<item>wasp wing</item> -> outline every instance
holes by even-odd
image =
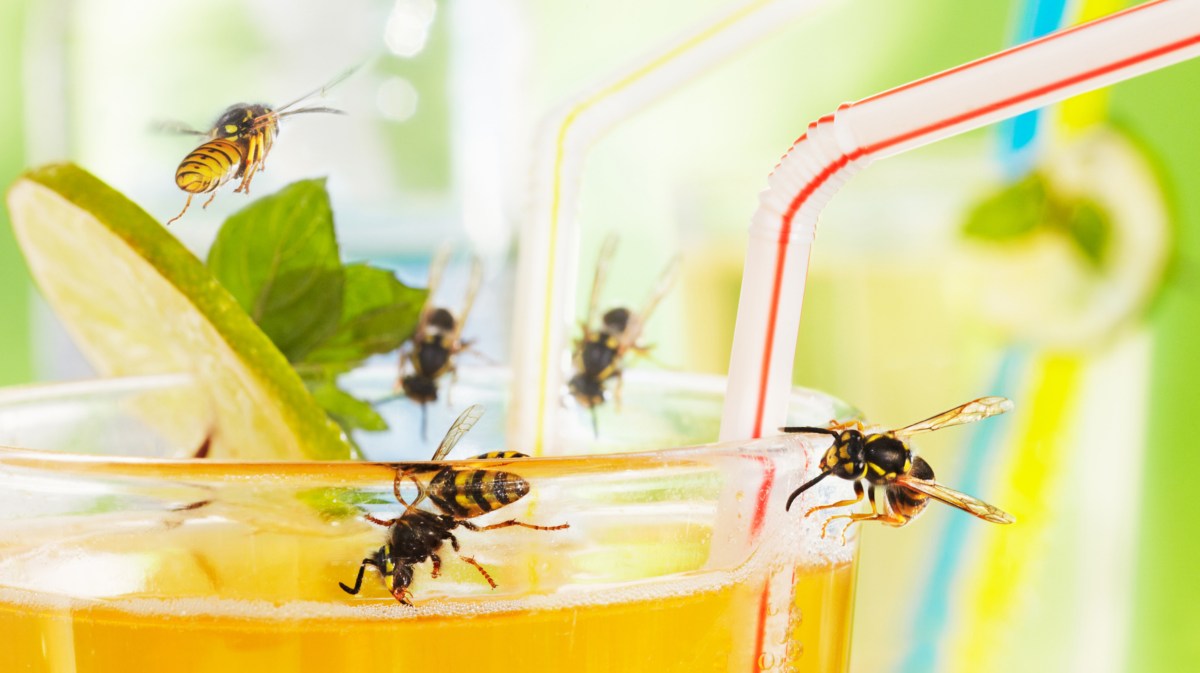
[[[469,407],[459,415],[448,431],[432,457],[432,461],[442,460],[454,447],[468,431],[470,431],[485,411],[484,406],[476,404]]]
[[[180,135],[209,136],[208,132],[202,131],[182,122],[174,120],[159,120],[152,123],[151,128],[154,132],[160,133]]]
[[[422,309],[414,336],[414,341],[419,342],[423,341],[429,317],[435,309],[434,298],[441,283],[443,273],[448,263],[452,251],[450,245],[444,245],[439,248],[430,264],[429,277],[427,287],[427,297]]]
[[[630,323],[623,335],[622,342],[622,350],[634,347],[639,339],[643,330],[651,315],[677,280],[681,264],[681,257],[676,254],[668,263],[661,274],[655,286],[640,311],[630,317]]]
[[[590,330],[598,325],[600,306],[600,298],[605,285],[611,260],[614,256],[618,240],[616,235],[610,233],[603,241],[597,260],[585,324],[585,329]]]
[[[1016,519],[1011,515],[998,508],[973,497],[945,486],[934,481],[921,479],[902,474],[894,483],[919,492],[990,522],[1001,524],[1012,524]]]
[[[900,437],[926,432],[934,431],[946,427],[975,422],[991,416],[1007,412],[1013,408],[1012,402],[1006,398],[993,396],[976,399],[927,419],[893,431],[894,434]]]
[[[299,104],[314,97],[322,96],[330,89],[339,84],[357,71],[361,67],[361,63],[341,73],[320,87],[301,96],[295,99],[290,102],[276,108],[275,113],[282,113]]]
[[[465,324],[481,285],[483,276],[483,270],[482,263],[478,256],[472,256],[470,275],[462,307],[456,321],[452,343],[458,343]]]

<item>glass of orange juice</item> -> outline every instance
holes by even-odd
[[[791,490],[816,474],[827,439],[797,434],[680,449],[716,431],[722,381],[708,376],[629,373],[620,408],[604,409],[598,440],[583,414],[562,429],[563,443],[579,456],[458,460],[436,465],[408,462],[410,453],[428,459],[433,451],[416,436],[384,435],[363,442],[372,461],[251,463],[193,458],[212,432],[203,393],[184,377],[121,379],[0,391],[0,447],[0,474],[0,670],[7,671],[292,671],[393,671],[504,668],[529,671],[845,671],[848,653],[857,541],[819,537],[820,517],[804,517],[807,507],[844,497],[850,484],[827,479],[788,512],[783,505]],[[454,409],[440,402],[427,408],[432,436],[469,403],[483,404],[488,413],[456,446],[452,459],[505,449],[502,442],[504,373],[486,369],[465,372],[453,389]],[[443,526],[425,551],[438,555],[441,575],[434,577],[432,558],[402,564],[412,569],[411,606],[396,601],[376,567],[362,564],[387,542],[396,525],[426,534],[433,519]],[[516,476],[529,487],[524,496],[471,517],[447,515],[432,498],[417,496],[446,467],[467,499],[497,471]],[[815,392],[795,392],[790,422],[819,425],[847,413],[837,402]],[[393,488],[397,469],[405,471],[397,495],[432,517],[409,517]],[[394,404],[392,427],[410,427],[402,417],[415,409]],[[387,389],[387,376],[367,374],[357,384]],[[514,526],[477,530],[510,520],[561,530]],[[366,516],[405,520],[384,528]],[[358,593],[347,593],[360,569],[365,567]]]

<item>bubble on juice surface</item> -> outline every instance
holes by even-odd
[[[283,603],[261,600],[242,600],[195,597],[171,599],[134,598],[106,598],[106,605],[129,614],[209,616],[268,621],[287,621],[305,619],[395,620],[400,619],[456,618],[536,610],[572,609],[621,603],[646,602],[726,590],[756,574],[752,565],[734,572],[712,572],[666,581],[653,581],[618,586],[608,585],[571,587],[554,594],[542,594],[495,600],[485,594],[451,598],[439,597],[424,602],[418,594],[415,607],[402,606],[385,593],[377,600],[358,600],[330,602],[296,601]],[[77,598],[12,588],[0,588],[0,602],[34,609],[73,610],[92,603],[90,598]]]

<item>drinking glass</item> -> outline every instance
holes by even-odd
[[[685,374],[628,374],[618,404],[606,405],[594,435],[590,416],[566,414],[562,443],[579,455],[424,462],[458,410],[476,402],[488,412],[451,452],[452,459],[504,449],[501,434],[507,374],[498,369],[465,370],[451,389],[453,406],[440,401],[422,409],[405,401],[381,405],[395,428],[415,428],[405,416],[427,412],[430,438],[399,431],[359,438],[369,460],[336,462],[250,462],[195,459],[214,428],[205,395],[184,376],[158,376],[0,390],[0,447],[0,481],[0,671],[220,671],[265,669],[297,672],[451,670],[496,667],[525,671],[843,671],[847,664],[855,573],[856,535],[820,537],[821,516],[803,516],[808,507],[846,497],[850,483],[827,479],[785,510],[788,493],[815,474],[829,438],[795,433],[739,442],[688,446],[716,433],[722,379]],[[429,557],[398,563],[412,569],[411,606],[395,600],[377,567],[367,563],[399,526],[436,536],[425,551],[438,555],[440,576]],[[847,407],[819,393],[796,390],[789,422],[813,425],[848,415]],[[444,470],[464,498],[479,497],[493,504],[480,515],[447,512],[429,493]],[[529,486],[526,494],[506,504],[471,487],[472,478],[486,484],[501,472]],[[387,392],[388,376],[377,371],[355,378],[356,390]],[[512,525],[485,529],[510,520],[557,530]]]

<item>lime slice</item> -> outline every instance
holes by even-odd
[[[104,375],[117,376],[187,372],[209,393],[215,420],[209,457],[246,460],[329,459],[349,457],[350,448],[308,392],[288,362],[204,265],[145,211],[78,166],[67,164],[42,167],[23,176],[10,189],[7,200],[15,233],[36,283],[94,366]]]
[[[1046,234],[1035,236],[1020,245],[974,246],[968,261],[979,286],[975,295],[983,317],[1020,340],[1063,347],[1077,347],[1105,340],[1122,327],[1142,315],[1164,280],[1171,243],[1171,220],[1163,189],[1152,164],[1135,144],[1118,131],[1101,126],[1048,153],[1039,167],[1060,193],[1092,199],[1109,214],[1112,225],[1109,259],[1102,270],[1091,269],[1065,237]]]

